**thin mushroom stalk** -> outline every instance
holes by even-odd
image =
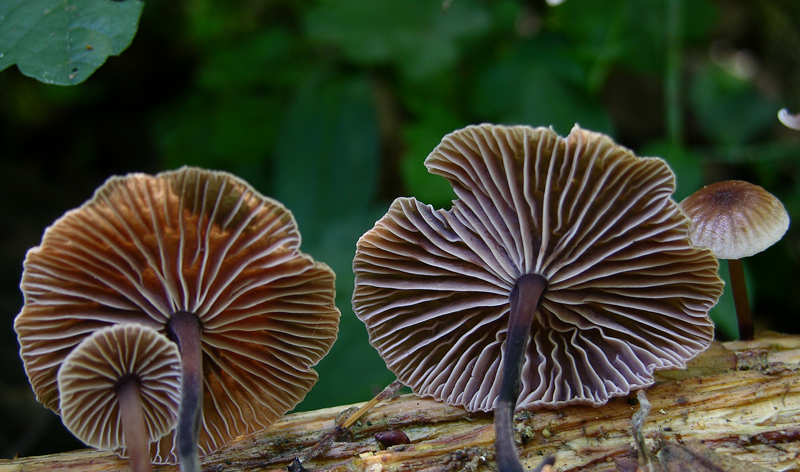
[[[198,444],[202,410],[203,380],[202,357],[201,342],[200,338],[201,328],[199,320],[196,315],[186,312],[177,312],[172,316],[168,325],[170,336],[178,345],[181,356],[182,385],[178,424],[177,429],[177,448],[181,472],[200,472]]]
[[[680,205],[682,210],[691,220],[689,235],[693,244],[698,247],[707,247],[720,259],[728,260],[732,291],[734,300],[740,339],[745,340],[753,339],[754,332],[741,259],[760,253],[780,240],[788,229],[790,221],[783,204],[774,196],[761,187],[745,181],[731,180],[705,186],[682,201]]]
[[[496,456],[498,467],[501,472],[525,472],[517,454],[514,438],[513,416],[520,389],[520,375],[525,356],[525,351],[529,341],[532,324],[543,294],[547,287],[547,280],[539,274],[526,274],[520,277],[510,295],[510,308],[508,332],[506,343],[506,351],[503,360],[503,373],[501,387],[495,412]]]
[[[745,340],[752,340],[754,336],[754,330],[746,287],[745,277],[741,260],[737,259],[732,259],[728,261],[728,265],[732,289],[740,339]]]
[[[120,380],[117,385],[117,391],[122,428],[131,465],[132,472],[148,472],[152,471],[149,452],[149,443],[143,408],[141,400],[140,382],[137,377],[129,375]]]

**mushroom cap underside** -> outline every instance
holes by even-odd
[[[300,237],[292,214],[278,202],[263,196],[243,181],[227,173],[185,168],[152,176],[138,173],[109,179],[84,206],[67,213],[46,230],[41,245],[28,251],[21,285],[26,303],[15,321],[26,371],[39,401],[58,413],[57,371],[66,356],[84,338],[96,330],[117,323],[137,322],[165,334],[170,314],[183,310],[197,315],[202,326],[202,346],[205,378],[200,446],[203,453],[212,452],[239,435],[265,428],[302,400],[318,378],[312,367],[326,354],[337,337],[339,312],[334,304],[334,275],[330,268],[299,251]],[[156,461],[174,462],[171,433],[157,447]]]
[[[98,330],[86,338],[68,355],[59,371],[58,383],[61,394],[60,408],[64,425],[86,444],[102,449],[111,450],[123,447],[126,443],[121,422],[122,417],[117,391],[120,382],[132,381],[137,383],[141,400],[149,442],[156,441],[172,430],[177,422],[181,384],[180,375],[180,356],[177,345],[153,329],[133,323],[115,325]]]
[[[671,198],[675,179],[666,164],[658,158],[639,158],[604,135],[576,128],[564,139],[550,129],[480,125],[450,133],[425,161],[430,172],[448,178],[458,198],[450,209],[435,209],[412,198],[398,198],[380,221],[358,241],[354,266],[356,285],[353,302],[357,316],[366,324],[371,342],[398,378],[418,394],[477,410],[492,410],[496,404],[509,311],[509,297],[519,276],[528,273],[542,274],[549,284],[535,318],[523,368],[518,408],[556,407],[571,403],[602,404],[610,398],[650,384],[654,370],[684,367],[686,362],[708,346],[713,337],[713,324],[706,314],[723,290],[716,260],[709,250],[693,247],[687,236],[689,222]]]

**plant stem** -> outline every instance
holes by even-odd
[[[295,468],[299,467],[302,468],[302,463],[309,461],[318,456],[330,448],[335,439],[354,424],[374,406],[395,394],[403,385],[399,380],[395,380],[390,384],[381,392],[348,417],[338,420],[332,429],[325,433],[315,445],[306,449],[294,459],[297,464]]]
[[[136,377],[131,376],[121,380],[117,387],[117,393],[119,401],[119,408],[124,438],[131,466],[132,472],[149,472],[153,469],[150,462],[149,441],[140,394],[140,383]]]
[[[754,336],[754,331],[747,292],[742,262],[738,259],[728,260],[728,265],[738,325],[739,337],[742,340],[752,340]]]
[[[170,319],[168,326],[170,338],[177,343],[180,351],[182,368],[181,395],[177,428],[177,448],[181,472],[200,472],[198,445],[199,433],[202,411],[203,382],[202,373],[202,352],[200,336],[201,329],[199,320],[195,314],[186,312],[176,312]]]
[[[496,460],[500,472],[524,472],[518,456],[514,439],[513,417],[520,388],[520,377],[533,321],[543,293],[547,287],[547,280],[539,274],[526,274],[520,277],[510,295],[510,310],[508,331],[503,359],[501,387],[495,412],[495,434]]]
[[[372,399],[367,402],[360,408],[343,422],[342,427],[346,429],[351,427],[354,424],[367,412],[373,407],[382,401],[396,394],[397,392],[404,385],[399,380],[395,380],[386,387]]]
[[[681,94],[680,90],[681,72],[681,55],[682,51],[681,40],[681,5],[681,0],[666,0],[667,4],[667,59],[665,77],[665,101],[667,132],[670,144],[676,147],[682,145]]]

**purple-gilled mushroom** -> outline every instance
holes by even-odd
[[[708,347],[713,337],[713,323],[706,314],[723,292],[716,259],[708,249],[694,247],[688,238],[689,221],[672,199],[674,176],[662,159],[639,158],[604,135],[576,128],[564,139],[548,128],[510,127],[483,124],[448,134],[424,162],[430,172],[448,178],[457,196],[450,209],[435,209],[412,198],[397,198],[385,216],[358,241],[354,265],[356,279],[353,303],[356,314],[366,324],[371,344],[378,350],[390,370],[417,394],[474,410],[495,411],[497,462],[501,471],[523,471],[514,443],[513,410],[527,410],[578,403],[600,406],[610,398],[650,385],[657,370],[685,367],[686,362]]]
[[[681,209],[691,218],[690,237],[694,245],[708,248],[720,259],[727,259],[737,318],[740,339],[753,340],[754,331],[741,259],[762,252],[780,240],[788,229],[790,221],[789,216],[782,203],[774,196],[761,187],[744,181],[731,180],[716,183],[704,187],[680,202]]]
[[[182,365],[182,393],[178,426],[154,447],[153,462],[181,462],[182,471],[199,471],[198,451],[210,454],[239,436],[263,429],[296,405],[318,379],[312,367],[328,352],[338,333],[339,310],[334,305],[334,275],[330,268],[299,251],[300,237],[292,214],[278,202],[263,196],[245,182],[227,173],[184,168],[152,176],[141,174],[110,178],[83,207],[70,211],[46,230],[41,245],[28,251],[21,285],[26,303],[15,322],[25,368],[39,402],[59,413],[56,373],[67,355],[87,336],[98,329],[118,323],[136,322],[155,329],[178,343]]]
[[[180,355],[175,344],[153,329],[133,323],[115,325],[97,330],[78,344],[64,360],[58,374],[58,387],[61,395],[60,408],[65,426],[86,444],[101,449],[110,450],[126,448],[133,472],[151,472],[149,445],[171,431],[177,423],[180,392]]]

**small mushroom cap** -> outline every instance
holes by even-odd
[[[713,323],[706,314],[722,292],[717,261],[709,250],[692,246],[687,235],[689,221],[672,199],[674,177],[663,159],[638,157],[606,136],[575,127],[565,139],[549,128],[486,125],[465,127],[446,136],[425,161],[430,172],[448,178],[458,198],[449,209],[435,209],[412,198],[397,198],[385,216],[358,241],[354,265],[356,281],[352,304],[358,317],[366,324],[370,340],[397,378],[418,394],[475,410],[493,410],[497,401],[510,312],[510,294],[522,274],[540,274],[549,282],[534,317],[522,371],[517,409],[532,409],[578,403],[597,405],[652,383],[655,370],[684,367],[687,361],[708,347],[713,337]]]
[[[786,109],[781,109],[778,114],[779,121],[789,128],[797,130],[800,130],[800,114],[792,114]]]
[[[319,378],[312,368],[329,351],[337,336],[340,313],[335,305],[335,276],[330,268],[300,251],[300,236],[294,218],[282,204],[259,193],[247,183],[231,174],[186,167],[156,175],[134,174],[109,179],[84,206],[68,212],[45,231],[41,245],[27,252],[21,286],[26,303],[15,322],[25,369],[38,400],[58,413],[59,396],[55,378],[59,367],[75,346],[97,329],[119,323],[140,323],[164,333],[171,315],[180,311],[195,313],[201,321],[204,383],[203,412],[199,443],[202,454],[213,452],[241,435],[264,429],[300,402]],[[162,438],[154,462],[175,462],[172,433]]]
[[[738,259],[751,256],[768,248],[781,239],[789,227],[789,216],[783,205],[778,199],[761,187],[748,182],[732,180],[709,185],[699,190],[682,201],[680,207],[692,219],[689,234],[693,244],[699,247],[709,247],[719,259]]]
[[[122,429],[120,407],[116,391],[118,383],[127,377],[134,377],[139,382],[140,394],[149,441],[155,441],[171,431],[177,422],[179,409],[181,365],[177,345],[153,329],[137,324],[121,324],[99,330],[83,340],[65,359],[59,372],[58,383],[61,394],[62,419],[66,427],[85,443],[96,448],[110,450],[124,447],[126,443]]]

